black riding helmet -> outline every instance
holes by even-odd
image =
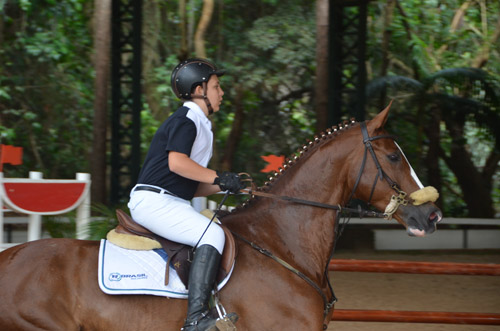
[[[197,58],[192,58],[178,64],[174,69],[171,76],[171,86],[173,91],[178,98],[186,100],[192,99],[192,91],[199,85],[205,85],[202,83],[207,83],[211,76],[215,74],[219,77],[225,73],[224,70],[218,70],[214,64],[206,60]],[[204,87],[204,95],[199,97],[205,97],[206,92]]]

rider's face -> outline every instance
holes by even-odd
[[[221,103],[223,99],[224,92],[220,86],[220,84],[219,79],[217,75],[212,75],[209,80],[207,86],[207,96],[212,106],[214,112],[217,112],[220,108]]]

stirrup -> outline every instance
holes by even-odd
[[[227,315],[222,318],[217,319],[216,324],[217,329],[220,331],[235,331],[237,330],[234,324],[237,320],[238,318],[239,317],[235,314],[232,313]]]
[[[216,322],[216,326],[219,331],[235,331],[237,330],[234,324],[239,318],[236,313],[230,313],[228,314],[223,306],[220,301],[218,295],[214,295],[214,305],[216,309],[217,313],[219,317]]]

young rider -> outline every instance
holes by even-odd
[[[203,59],[189,59],[176,66],[172,73],[171,84],[173,91],[184,103],[158,129],[152,141],[138,179],[138,183],[132,190],[128,206],[134,220],[151,231],[170,240],[193,246],[198,243],[191,266],[188,284],[188,312],[183,330],[215,330],[216,319],[208,315],[208,304],[214,284],[225,242],[224,231],[214,222],[207,228],[210,220],[193,209],[189,200],[196,196],[206,196],[221,191],[238,192],[245,187],[237,173],[226,172],[220,173],[206,167],[212,155],[213,136],[209,115],[219,111],[224,93],[219,84],[219,77],[225,73],[217,69],[213,63]]]

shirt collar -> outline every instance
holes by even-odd
[[[188,108],[193,111],[196,115],[203,119],[206,123],[210,123],[211,124],[210,120],[206,114],[203,111],[199,105],[192,101],[187,101],[185,102],[184,102],[183,106]]]
[[[199,105],[192,101],[187,101],[182,105],[194,111],[199,115],[204,115],[202,116],[207,117]]]

